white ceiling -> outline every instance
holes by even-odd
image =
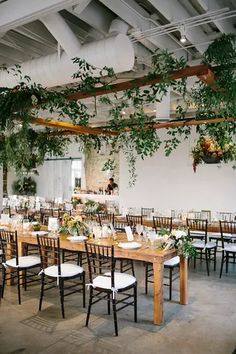
[[[189,61],[194,62],[200,59],[204,51],[210,42],[222,33],[234,33],[236,26],[236,0],[110,0],[42,0],[38,1],[26,0],[1,0],[0,5],[0,65],[8,66],[57,53],[59,47],[57,41],[40,19],[49,14],[57,12],[61,15],[82,45],[91,42],[95,42],[110,35],[109,28],[113,19],[118,18],[127,24],[128,30],[127,34],[133,42],[135,53],[135,64],[133,69],[129,72],[117,74],[122,79],[142,76],[150,68],[153,51],[158,48],[166,49],[177,56],[184,55]],[[187,39],[185,44],[180,44],[180,24],[185,25],[186,30],[185,34]],[[195,24],[198,15],[201,20],[200,25]],[[169,24],[172,24],[172,30],[168,32]],[[203,17],[208,12],[213,16]],[[89,104],[93,105],[91,99]],[[188,25],[192,22],[191,27]]]

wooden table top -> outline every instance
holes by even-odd
[[[127,242],[125,234],[119,233],[115,241],[111,238],[104,238],[97,240],[93,239],[89,239],[89,242],[97,243],[103,245],[114,245],[114,253],[115,257],[120,258],[124,258],[143,261],[152,262],[159,262],[161,263],[173,257],[177,254],[175,249],[165,251],[159,248],[155,248],[148,242],[144,242],[134,239],[143,246],[137,249],[124,249],[118,246],[118,242]],[[74,251],[85,251],[84,242],[76,242],[68,240],[67,237],[70,235],[64,235],[60,234],[60,244],[61,248]],[[25,243],[33,244],[37,244],[37,238],[30,232],[26,233],[18,232],[18,242]]]

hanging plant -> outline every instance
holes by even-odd
[[[13,191],[13,193],[19,195],[23,195],[32,196],[36,194],[36,182],[30,176],[28,177],[24,177],[14,182],[13,183],[12,187]]]
[[[226,163],[236,160],[236,144],[231,142],[228,138],[220,144],[212,137],[201,137],[192,151],[193,161],[193,169],[196,173],[196,168],[198,164],[203,163],[220,163],[222,160]]]

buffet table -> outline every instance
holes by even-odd
[[[109,202],[113,202],[117,204],[119,203],[119,195],[100,194],[89,194],[83,193],[77,194],[79,193],[74,193],[73,195],[72,193],[72,198],[77,198],[82,200],[86,199],[95,201],[96,202],[104,203]]]
[[[153,264],[154,276],[154,305],[153,320],[154,324],[159,325],[163,324],[163,284],[164,262],[172,257],[176,256],[176,250],[174,249],[166,251],[152,248],[147,243],[143,243],[141,248],[133,250],[122,249],[118,247],[118,241],[123,240],[123,242],[125,237],[124,234],[118,234],[118,237],[116,241],[109,239],[91,240],[91,242],[98,242],[105,245],[114,245],[114,253],[115,257],[148,262]],[[188,262],[186,258],[181,257],[180,266],[180,304],[185,305],[188,303]],[[72,242],[68,240],[66,235],[60,236],[61,242],[61,248],[68,250],[79,251],[85,252],[85,248],[84,243]],[[37,238],[30,233],[24,234],[20,232],[18,236],[19,248],[19,252],[23,254],[25,244],[37,244]]]

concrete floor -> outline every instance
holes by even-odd
[[[151,353],[172,354],[231,354],[236,352],[236,265],[231,265],[229,274],[219,279],[219,271],[211,273],[209,278],[206,274],[205,265],[198,264],[195,272],[190,265],[189,284],[189,305],[185,306],[178,305],[178,281],[174,282],[173,301],[165,301],[164,307],[165,319],[164,325],[159,327],[152,324],[152,313],[153,309],[151,284],[149,296],[144,295],[144,268],[142,263],[135,265],[139,286],[138,295],[138,323],[133,323],[133,312],[131,307],[118,313],[119,337],[113,336],[113,317],[106,314],[106,302],[101,302],[93,307],[89,327],[85,327],[86,310],[82,309],[82,300],[80,294],[75,294],[67,298],[65,303],[66,319],[61,319],[59,300],[56,289],[46,293],[42,311],[38,313],[38,304],[39,286],[34,286],[22,294],[22,305],[17,305],[17,293],[15,287],[8,287],[0,306],[0,354],[88,354],[92,353],[111,354]],[[166,287],[164,296],[168,296],[168,291]]]

